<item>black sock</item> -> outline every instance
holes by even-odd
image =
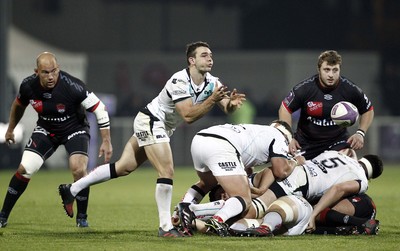
[[[325,221],[326,225],[330,225],[337,226],[338,224],[341,225],[360,225],[366,222],[369,219],[352,216],[338,212],[334,210],[329,210],[326,215]]]
[[[87,187],[79,192],[76,197],[77,206],[77,210],[78,216],[81,214],[86,215],[87,213],[88,204],[90,188],[91,187]]]
[[[3,205],[1,212],[2,217],[8,218],[10,213],[20,196],[22,195],[26,188],[30,180],[24,177],[18,173],[16,173],[11,179],[9,185]]]

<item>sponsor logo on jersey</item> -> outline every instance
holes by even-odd
[[[188,93],[184,90],[174,90],[173,92],[172,90],[172,95],[180,95]]]
[[[42,113],[43,109],[43,104],[41,100],[31,100],[29,101],[32,106],[36,111],[36,112],[41,113]]]
[[[219,167],[221,167],[223,170],[228,171],[232,171],[237,167],[237,163],[235,162],[220,162],[218,163]]]
[[[69,119],[70,118],[69,114],[68,116],[62,117],[57,118],[51,117],[40,116],[40,118],[46,121],[55,122],[63,122]]]
[[[333,121],[329,119],[330,120],[326,119],[317,119],[312,117],[308,117],[307,120],[311,121],[314,124],[320,126],[334,126],[336,125]]]
[[[309,101],[308,103],[307,101],[307,114],[311,116],[322,116],[323,109],[323,105],[322,102]]]
[[[65,111],[65,105],[63,104],[57,104],[56,107],[58,112],[60,113],[64,113]]]

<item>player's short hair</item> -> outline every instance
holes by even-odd
[[[196,41],[198,42],[193,42],[186,45],[186,53],[187,61],[188,65],[190,65],[189,60],[190,57],[194,57],[195,55],[195,50],[199,47],[206,47],[210,49],[209,43],[201,41]]]
[[[378,177],[382,174],[383,170],[383,163],[381,159],[376,155],[369,154],[362,157],[359,161],[365,168],[367,172],[367,175],[368,179],[374,179]]]
[[[317,65],[319,70],[322,64],[322,63],[326,61],[328,65],[334,65],[339,64],[340,67],[342,64],[342,58],[340,54],[337,53],[339,52],[332,50],[322,52],[319,56]]]

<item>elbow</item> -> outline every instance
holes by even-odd
[[[289,176],[289,172],[285,170],[272,170],[274,176],[277,181],[280,181],[288,177]]]
[[[197,120],[192,117],[183,117],[184,122],[187,124],[191,124],[195,122]]]

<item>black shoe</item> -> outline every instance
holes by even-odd
[[[229,229],[228,225],[226,223],[220,222],[213,218],[209,219],[205,224],[205,225],[207,228],[206,233],[209,234],[216,234],[222,237],[225,237],[230,236]]]
[[[357,235],[359,234],[357,230],[357,226],[340,226],[335,228],[335,234],[338,235],[344,235],[342,236],[351,235]]]
[[[357,227],[358,231],[360,234],[369,235],[377,235],[379,231],[379,227],[380,223],[379,220],[371,219],[362,224],[361,226]]]
[[[191,203],[182,202],[178,204],[178,213],[183,232],[185,235],[192,236],[195,228],[195,216],[191,210],[190,211],[189,206]]]
[[[185,237],[183,233],[182,233],[178,230],[175,228],[173,228],[167,231],[165,231],[160,227],[158,232],[158,236],[161,237],[176,238]]]
[[[7,218],[3,217],[0,217],[0,228],[5,228],[7,226],[8,222],[7,223]]]
[[[87,219],[87,214],[84,214],[78,213],[76,220],[76,226],[82,228],[89,227],[89,225]]]
[[[61,196],[62,200],[63,207],[67,215],[72,218],[74,214],[73,211],[74,196],[71,194],[70,190],[71,184],[60,184],[58,190],[59,188],[59,195]]]
[[[268,226],[264,225],[260,225],[259,227],[254,227],[248,228],[240,234],[242,235],[240,236],[247,237],[272,237],[273,235],[272,231],[271,230]]]

